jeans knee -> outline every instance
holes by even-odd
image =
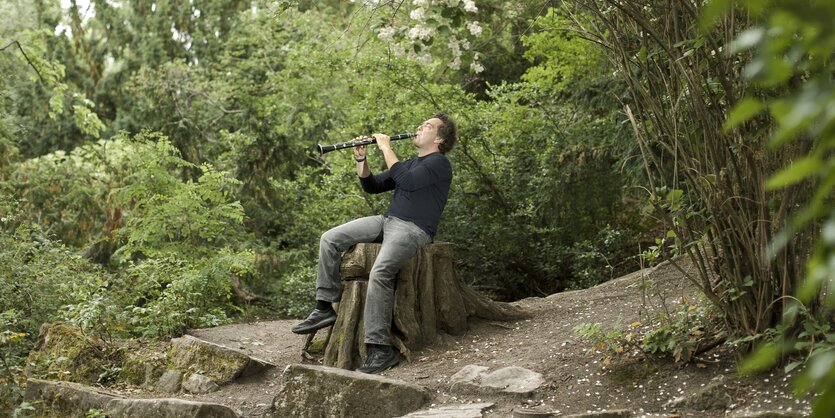
[[[320,236],[320,248],[329,248],[334,246],[335,240],[334,234],[332,230],[328,230]]]
[[[369,275],[369,286],[379,286],[386,289],[393,289],[395,280],[396,279],[395,274],[392,274],[382,269],[372,268],[372,269]]]

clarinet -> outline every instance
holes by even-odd
[[[317,144],[317,149],[320,156],[328,152],[341,149],[376,143],[376,138],[368,138],[368,139],[356,141],[351,141],[330,145]],[[416,137],[416,133],[407,133],[405,134],[399,134],[389,137],[392,141],[412,138]]]

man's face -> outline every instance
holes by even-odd
[[[417,135],[413,142],[417,147],[422,148],[429,145],[442,142],[442,138],[438,137],[438,130],[444,123],[438,118],[430,118],[417,127]]]

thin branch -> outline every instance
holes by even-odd
[[[43,78],[37,68],[31,61],[19,42],[16,40],[14,40],[2,48],[0,48],[0,52],[5,50],[13,45],[16,45],[26,60],[29,65],[34,69],[40,80],[43,84],[47,84]]]

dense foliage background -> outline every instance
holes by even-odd
[[[697,259],[700,277],[691,277],[719,313],[719,332],[744,350],[761,341],[830,341],[832,295],[823,291],[833,279],[833,137],[832,98],[833,8],[817,1],[798,9],[790,0],[763,6],[725,2],[598,1],[422,0],[411,1],[116,1],[0,0],[0,223],[0,299],[3,411],[18,402],[20,369],[42,322],[71,321],[96,338],[164,337],[241,318],[299,317],[311,306],[319,234],[340,222],[386,210],[389,197],[361,193],[348,151],[317,156],[315,144],[342,142],[360,134],[409,132],[438,109],[452,114],[460,122],[459,144],[449,155],[455,170],[452,192],[436,240],[454,242],[459,272],[466,281],[499,299],[512,300],[590,286],[677,254]],[[832,345],[812,346],[825,360],[821,368],[835,360]],[[831,371],[811,380],[821,390],[835,386]],[[812,331],[784,318],[800,311]],[[402,158],[414,152],[405,140],[394,147]],[[806,310],[789,303],[801,288]],[[380,155],[370,151],[375,171],[385,167]]]

